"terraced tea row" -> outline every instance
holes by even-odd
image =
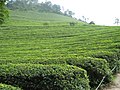
[[[24,71],[23,75],[27,75],[25,72],[29,72],[28,74],[34,72],[35,77],[42,77],[41,76],[43,71],[46,70],[51,73],[50,74],[46,74],[48,79],[44,81],[44,84],[51,85],[49,86],[44,88],[48,88],[45,90],[52,90],[56,88],[53,83],[55,83],[59,86],[63,88],[62,89],[58,88],[61,90],[66,87],[66,90],[79,90],[89,90],[90,88],[88,84],[89,83],[91,87],[92,88],[98,85],[103,76],[108,75],[104,83],[110,82],[112,79],[112,74],[118,72],[120,68],[119,66],[120,64],[120,28],[118,27],[93,26],[87,25],[86,26],[78,25],[72,27],[67,25],[61,25],[57,26],[51,25],[53,26],[7,26],[1,27],[0,32],[0,58],[1,76],[1,83],[5,83],[6,79],[8,84],[10,84],[14,86],[18,85],[19,87],[25,89],[30,87],[26,87],[18,83],[22,83],[24,82],[17,80],[22,77],[22,71],[23,73]],[[68,70],[68,72],[66,72],[62,75],[68,75],[67,77],[65,76],[66,83],[70,81],[70,85],[64,86],[64,85],[57,82],[56,81],[56,79],[61,82],[62,82],[60,78],[63,76],[57,76],[59,72],[60,73],[65,72],[63,71]],[[43,83],[40,81],[38,82],[32,82],[32,85],[37,88],[33,89],[36,90],[41,88],[46,85],[40,84],[37,83]],[[76,74],[74,72],[76,69],[80,76],[77,79],[73,78]],[[31,81],[33,77],[29,78],[27,76],[23,77],[23,81],[26,81],[26,77],[27,78]],[[117,65],[117,67],[113,73],[111,71],[112,68]],[[67,79],[70,73],[74,73],[72,76],[70,75],[71,80]],[[79,74],[83,71],[80,70],[87,71],[87,74],[85,73]],[[14,78],[14,82],[8,83],[13,78]],[[90,77],[85,77],[81,76],[82,75],[87,75]],[[57,68],[61,68],[60,70],[54,69],[53,67]],[[59,77],[55,79],[54,75]],[[36,74],[39,70],[40,74]],[[56,72],[53,76],[52,72]],[[38,89],[36,85],[40,85]],[[86,80],[84,83],[82,79]],[[40,69],[43,68],[43,67],[48,69]],[[90,84],[88,80],[88,78],[90,80]],[[40,70],[36,69],[39,67]],[[72,81],[76,80],[75,83]],[[47,82],[52,82],[48,84]],[[69,72],[69,68],[71,69]],[[30,71],[32,68],[32,72]],[[16,84],[14,83],[18,81]],[[44,64],[42,65],[39,64]],[[17,77],[18,79],[15,78]]]

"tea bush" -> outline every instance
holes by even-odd
[[[96,86],[99,84],[103,77],[103,76],[107,76],[104,82],[105,83],[107,83],[111,81],[112,79],[112,73],[110,68],[109,67],[109,63],[104,59],[97,58],[87,57],[67,57],[63,59],[51,59],[44,61],[37,61],[41,64],[67,64],[76,66],[82,68],[86,70],[88,74],[90,82],[90,85],[91,87]]]
[[[3,83],[9,84],[11,85],[18,86],[23,89],[26,90],[90,90],[89,83],[89,82],[86,71],[80,68],[74,66],[64,65],[49,65],[31,64],[10,64],[6,65],[0,65],[0,82]]]
[[[109,64],[109,66],[111,70],[116,66],[118,67],[114,69],[116,70],[113,71],[113,73],[116,73],[120,71],[120,66],[119,68],[120,64],[120,52],[99,52],[97,53],[91,56],[93,56],[93,57],[105,59]]]
[[[30,60],[26,61],[28,60],[20,61],[22,60],[18,61],[15,61],[11,60],[13,61],[8,60],[7,62],[10,63],[18,64],[19,63],[24,63],[28,64],[26,63],[36,64],[40,64],[47,65],[54,64],[58,65],[63,64],[68,65],[66,64],[70,65],[73,65],[78,67],[81,68],[85,69],[87,72],[88,77],[89,75],[90,85],[91,87],[96,86],[98,85],[103,77],[104,76],[106,75],[107,76],[104,82],[105,83],[110,82],[112,79],[112,73],[110,68],[109,67],[109,63],[106,63],[108,62],[104,59],[99,58],[85,57],[68,57],[64,58],[60,59],[61,58],[56,59],[42,60]],[[0,63],[2,63],[6,64],[6,62],[7,61],[2,62],[4,61],[0,61]]]
[[[90,83],[90,85],[91,87],[96,86],[99,84],[103,77],[103,76],[107,76],[104,82],[105,83],[110,82],[112,79],[112,75],[111,71],[109,67],[109,65],[106,60],[102,59],[87,57],[80,57],[76,58],[69,58],[67,59],[67,63],[70,65],[74,65],[85,69],[87,72],[89,77]]]

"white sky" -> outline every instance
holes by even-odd
[[[82,16],[86,16],[84,17],[89,18],[89,19],[88,23],[89,21],[93,21],[98,25],[114,25],[115,17],[119,18],[120,20],[120,0],[39,0],[40,2],[43,1],[43,2],[46,1],[51,1],[53,4],[57,4],[63,6],[65,10],[68,9],[74,12],[75,12],[75,17],[80,18],[82,18]]]

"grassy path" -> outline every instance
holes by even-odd
[[[117,75],[117,76],[112,85],[109,87],[103,90],[120,90],[120,73],[118,74]]]

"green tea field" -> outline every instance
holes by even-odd
[[[103,83],[104,84],[111,82],[113,78],[113,74],[118,73],[120,69],[120,26],[103,26],[91,25],[83,23],[69,17],[64,16],[55,14],[42,13],[42,14],[27,12],[28,13],[22,12],[17,11],[15,12],[11,11],[9,20],[4,24],[0,28],[0,81],[1,85],[6,84],[11,85],[15,87],[20,87],[13,90],[20,90],[20,88],[24,90],[91,90],[97,87],[104,76],[106,77]],[[76,22],[75,26],[70,26],[68,22]],[[112,71],[110,70],[115,69]]]

